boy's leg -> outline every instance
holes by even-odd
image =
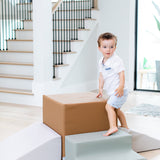
[[[107,132],[108,133],[104,134],[104,136],[108,136],[118,131],[116,120],[116,115],[115,108],[114,108],[111,106],[107,104],[106,105],[105,107],[108,115],[108,116],[110,128]]]
[[[129,129],[127,123],[124,113],[119,109],[121,108],[117,109],[117,114],[119,121],[120,119],[121,127],[123,127]]]

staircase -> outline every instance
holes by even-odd
[[[1,39],[1,43],[4,38],[4,42],[0,48],[0,101],[4,102],[36,105],[37,101],[42,101],[42,95],[36,95],[33,89],[34,76],[33,43],[33,23],[31,18],[32,16],[32,3],[27,0],[15,0],[15,7],[12,12],[17,8],[21,11],[25,11],[25,15],[21,14],[20,15],[24,18],[20,21],[13,22],[18,27],[12,28],[12,33],[9,29],[8,34],[10,31],[11,38],[3,36]],[[80,0],[76,1],[60,0],[56,3],[52,3],[54,9],[53,12],[53,80],[46,90],[50,90],[49,94],[61,93],[65,91],[64,86],[68,86],[65,84],[68,80],[67,76],[71,77],[70,75],[75,64],[78,60],[87,42],[91,36],[93,32],[93,30],[97,24],[96,17],[98,11],[91,7],[91,0],[87,0],[83,1]],[[29,19],[26,18],[26,12],[30,13],[29,14]],[[19,13],[17,11],[17,18]],[[5,21],[3,25],[5,27]],[[29,9],[26,11],[25,9]]]
[[[32,4],[30,1],[26,0],[21,1],[17,0],[9,2],[3,0],[2,5],[1,12],[3,20],[1,22],[1,28],[2,28],[1,32],[0,55],[0,97],[1,97],[0,101],[14,103],[22,103],[26,97],[33,97],[32,87],[32,83],[34,78],[33,73],[33,31],[32,18],[31,20],[32,14]]]
[[[70,66],[74,61],[75,56],[73,55],[77,54],[84,44],[83,42],[87,39],[89,34],[96,23],[95,24],[96,19],[92,17],[93,12],[96,12],[96,10],[93,11],[94,7],[93,0],[80,0],[76,1],[70,0],[63,0],[56,9],[53,15],[53,61],[54,59],[53,66],[53,78],[59,77],[57,78],[65,77],[66,72],[67,74],[67,69],[58,69],[63,67],[65,68],[69,68],[69,64]]]

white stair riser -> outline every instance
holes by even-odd
[[[64,58],[62,58],[63,60],[63,64],[70,64],[74,62],[72,61],[74,61],[76,57],[76,53],[67,53],[69,54],[64,54],[60,55]]]
[[[8,46],[9,50],[18,51],[33,51],[33,41],[8,41]]]
[[[89,33],[89,31],[85,31],[82,30],[78,31],[78,39],[83,40],[87,38]]]
[[[75,51],[73,52],[77,51],[77,46],[79,48],[78,46],[81,46],[83,42],[84,41],[71,41],[71,43],[67,42],[63,43],[65,42],[53,42],[53,49],[54,53],[56,51],[62,52],[60,51],[64,52],[65,49],[66,53],[68,51]],[[76,49],[76,50],[74,49],[75,47]]]
[[[71,50],[73,51],[77,51],[82,47],[83,43],[84,42],[73,42],[71,45]]]
[[[7,78],[0,78],[0,87],[5,88],[20,89],[32,90],[32,80],[17,79]]]
[[[24,21],[24,28],[27,29],[33,29],[33,22],[31,21]]]
[[[25,31],[21,30],[23,31],[16,31],[16,39],[20,40],[19,39],[29,40],[33,40],[33,31]]]
[[[2,52],[4,53],[0,53],[0,59],[2,62],[6,61],[9,62],[7,61],[12,62],[24,62],[33,63],[33,54],[31,53],[6,53]]]
[[[15,65],[0,65],[1,70],[0,68],[0,74],[8,74],[23,75],[28,75],[32,76],[33,74],[33,66],[29,66]]]
[[[92,29],[95,25],[96,20],[95,22],[95,20],[91,20],[87,19],[89,20],[85,20],[85,28],[90,29]]]
[[[91,17],[94,19],[98,20],[99,18],[99,14],[98,10],[92,10]]]
[[[69,66],[65,66],[63,67],[56,67],[56,77],[61,77],[59,78],[64,77],[65,77],[65,76],[67,73],[69,69]]]
[[[64,54],[63,57],[64,64],[69,64],[69,65],[73,63],[77,55],[77,53],[72,53],[74,54]]]

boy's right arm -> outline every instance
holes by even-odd
[[[97,98],[104,96],[103,95],[103,89],[104,81],[102,73],[100,71],[99,78],[99,92],[97,96]]]

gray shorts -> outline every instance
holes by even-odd
[[[124,89],[124,93],[123,96],[119,97],[115,96],[115,92],[110,96],[107,102],[107,104],[108,104],[113,107],[117,109],[121,108],[122,105],[126,102],[128,95],[128,90],[126,89]]]

